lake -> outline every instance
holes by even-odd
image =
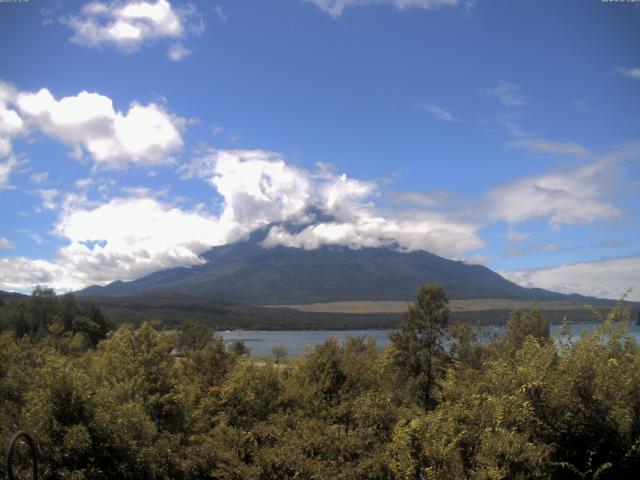
[[[306,349],[322,343],[330,337],[335,337],[342,342],[347,336],[367,336],[375,339],[378,347],[382,348],[389,343],[389,330],[317,330],[265,331],[254,330],[250,331],[238,330],[215,332],[227,342],[242,340],[250,350],[252,356],[258,357],[273,356],[271,352],[272,348],[278,346],[283,346],[287,348],[290,356],[296,356],[303,353]],[[583,330],[596,328],[599,324],[574,324],[570,326],[573,337],[578,337]],[[497,334],[503,331],[503,326],[483,327],[483,333],[487,335]],[[633,324],[630,328],[631,333],[640,344],[640,326]],[[551,325],[551,334],[555,333],[559,327],[558,325]]]

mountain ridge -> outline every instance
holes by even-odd
[[[311,250],[282,246],[266,247],[262,245],[267,229],[262,229],[247,240],[215,247],[202,254],[205,264],[161,270],[131,281],[117,281],[105,286],[91,286],[77,292],[77,296],[92,296],[121,297],[154,293],[184,294],[193,296],[252,305],[315,303],[358,300],[413,300],[417,286],[427,283],[440,283],[452,299],[502,298],[520,300],[555,300],[596,301],[601,300],[576,294],[563,294],[536,288],[524,288],[506,279],[486,267],[449,259],[424,251],[405,252],[386,247],[369,247],[357,249],[341,246],[324,246]]]

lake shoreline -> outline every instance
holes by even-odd
[[[294,357],[298,356],[314,346],[324,343],[327,338],[334,337],[343,342],[347,337],[363,336],[375,339],[377,346],[383,349],[389,342],[389,332],[397,329],[331,329],[329,330],[228,330],[213,332],[227,342],[242,341],[250,351],[250,356],[256,358],[273,357],[272,351],[274,347],[285,347],[288,351],[289,356]],[[599,326],[600,322],[590,322],[588,323],[568,323],[569,329],[572,336],[577,337],[585,330],[593,330]],[[502,333],[505,327],[504,325],[477,325],[488,336]],[[629,332],[640,343],[640,326],[632,321],[629,325]],[[562,324],[553,324],[550,329],[552,335],[558,332]]]

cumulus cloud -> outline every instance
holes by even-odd
[[[24,123],[22,119],[16,111],[9,106],[14,100],[17,93],[14,87],[10,85],[0,81],[0,158],[10,155],[12,151],[12,138],[18,135],[24,131]]]
[[[258,228],[273,222],[285,221],[304,211],[309,202],[311,187],[307,172],[287,164],[282,156],[276,153],[260,150],[210,150],[189,164],[182,167],[181,171],[184,177],[201,177],[211,184],[224,199],[220,221],[230,233],[232,238],[238,238]]]
[[[387,246],[410,250],[427,250],[446,256],[460,256],[465,252],[481,248],[485,245],[477,234],[478,225],[452,220],[443,215],[423,210],[384,210],[375,206],[374,198],[379,194],[379,186],[374,182],[350,178],[344,174],[338,175],[325,168],[312,172],[290,165],[278,154],[259,150],[214,150],[183,168],[183,174],[189,176],[198,175],[208,180],[224,198],[223,211],[219,220],[235,238],[270,223],[290,221],[302,225],[311,223],[300,231],[292,232],[283,225],[271,227],[264,244],[269,247],[280,245],[310,249],[326,245],[339,245],[353,248]],[[320,215],[310,214],[313,210]]]
[[[548,173],[544,175],[525,177],[489,191],[486,196],[488,214],[494,220],[501,220],[513,224],[536,218],[547,218],[551,227],[575,224],[587,224],[600,219],[611,219],[621,215],[621,211],[611,203],[605,200],[606,186],[605,178],[611,165],[607,162],[597,162],[568,171]]]
[[[127,111],[116,110],[111,99],[98,93],[83,91],[74,96],[63,97],[58,99],[46,88],[33,92],[21,92],[8,84],[0,82],[0,158],[10,156],[12,151],[12,139],[18,135],[39,131],[72,147],[74,157],[81,157],[87,152],[99,166],[108,169],[122,168],[128,164],[156,165],[170,163],[173,154],[183,146],[182,131],[188,121],[169,112],[161,105],[154,103],[144,105],[137,102],[131,103]],[[6,184],[8,174],[18,161],[10,158],[0,168],[0,185]],[[45,179],[41,173],[33,176],[34,183]]]
[[[483,90],[480,92],[486,96],[495,98],[506,107],[520,107],[525,106],[528,102],[527,97],[521,93],[519,85],[503,80],[496,85]]]
[[[322,165],[313,171],[289,163],[278,153],[261,150],[230,150],[211,149],[202,151],[195,159],[180,166],[178,172],[184,179],[199,178],[208,183],[217,195],[214,205],[186,209],[178,207],[152,191],[142,188],[127,189],[124,197],[93,200],[88,197],[91,191],[99,192],[99,183],[86,179],[78,180],[77,191],[55,196],[59,215],[53,232],[67,243],[50,262],[23,258],[5,259],[0,264],[1,288],[30,288],[36,283],[47,283],[60,288],[80,288],[90,284],[103,284],[117,279],[128,280],[170,267],[194,265],[202,262],[200,255],[213,246],[226,244],[245,238],[257,229],[267,227],[263,244],[268,249],[279,245],[312,250],[327,245],[357,248],[383,246],[407,251],[424,250],[452,258],[476,258],[477,251],[486,245],[479,235],[480,222],[466,220],[446,211],[440,194],[427,198],[410,191],[387,204],[383,182],[351,178]],[[604,200],[599,181],[607,165],[600,162],[571,171],[524,178],[493,190],[478,201],[492,217],[483,221],[504,220],[511,224],[535,217],[548,217],[551,224],[584,223],[618,214],[618,210]],[[524,241],[528,236],[510,228],[510,241]]]
[[[15,244],[5,237],[0,236],[0,249],[5,249],[3,250],[11,249],[15,248]]]
[[[164,202],[147,189],[128,189],[127,196],[100,202],[88,199],[86,190],[59,196],[52,195],[51,201],[56,200],[59,216],[53,232],[69,244],[60,248],[52,261],[30,260],[24,257],[6,258],[0,262],[0,288],[27,289],[40,282],[60,288],[80,288],[90,284],[103,284],[117,279],[130,280],[158,270],[201,263],[200,255],[212,247],[241,239],[257,229],[275,223],[267,233],[264,247],[283,245],[302,248],[317,248],[323,245],[339,245],[353,248],[386,246],[406,250],[426,250],[442,255],[458,257],[484,246],[477,233],[479,225],[452,220],[441,214],[420,209],[380,209],[374,203],[380,188],[376,182],[357,180],[322,167],[313,172],[287,163],[280,154],[259,150],[210,150],[179,170],[184,177],[199,177],[208,182],[221,198],[218,213],[210,213],[203,207],[189,210]]]
[[[616,258],[592,262],[584,262],[537,269],[501,272],[506,278],[525,287],[539,287],[563,293],[575,293],[602,298],[619,299],[629,288],[633,289],[628,299],[640,302],[640,257],[636,257]]]
[[[419,212],[408,215],[388,216],[380,215],[373,209],[364,213],[354,222],[324,222],[311,225],[299,232],[292,233],[281,227],[276,226],[271,229],[264,243],[268,247],[279,245],[310,250],[326,245],[338,245],[356,249],[367,247],[390,247],[399,248],[407,251],[424,250],[450,257],[458,257],[462,252],[475,250],[484,247],[484,243],[477,235],[478,225],[455,222],[440,214]]]
[[[35,93],[21,92],[15,95],[15,103],[26,127],[40,131],[77,149],[88,152],[99,166],[109,169],[121,168],[128,164],[156,165],[171,162],[171,154],[183,146],[181,131],[186,121],[170,113],[162,106],[155,103],[144,105],[133,101],[126,113],[116,110],[111,99],[97,93],[83,91],[76,95],[57,99],[45,88]]]
[[[80,288],[89,284],[110,282],[116,279],[133,279],[159,270],[178,266],[202,263],[199,255],[211,247],[223,243],[225,238],[217,219],[200,212],[180,209],[151,198],[117,198],[90,208],[79,207],[80,201],[74,202],[62,213],[55,227],[55,234],[70,243],[60,249],[52,262],[21,257],[0,259],[0,289],[25,289],[37,284],[47,284],[62,288]]]
[[[532,139],[522,138],[511,142],[507,146],[508,149],[515,148],[540,153],[567,155],[579,157],[585,157],[590,153],[587,148],[580,144],[572,142],[558,142],[542,138],[534,138]]]
[[[76,289],[92,284],[103,284],[117,279],[129,280],[163,269],[202,263],[200,255],[213,246],[224,244],[241,238],[255,229],[271,222],[285,220],[304,211],[310,186],[306,182],[306,173],[288,165],[278,155],[260,151],[213,151],[183,170],[183,175],[188,176],[192,174],[189,168],[199,169],[197,174],[206,178],[224,200],[219,215],[208,213],[201,208],[188,210],[161,201],[146,189],[130,189],[127,196],[101,202],[87,199],[87,190],[93,182],[82,181],[78,192],[68,193],[59,201],[60,213],[53,232],[69,244],[58,250],[55,259],[47,261],[18,257],[1,259],[0,266],[0,289],[28,289],[40,283],[64,289]]]
[[[63,274],[62,270],[56,263],[45,260],[37,259],[32,259],[20,256],[21,257],[0,258],[0,289],[11,291],[23,291],[37,285],[56,285],[56,282],[63,278]]]
[[[10,179],[12,174],[22,162],[20,162],[15,156],[11,156],[4,161],[0,162],[0,189],[14,188],[10,183]]]
[[[372,5],[380,4],[393,6],[399,10],[403,10],[411,8],[433,9],[445,6],[456,6],[464,3],[460,0],[304,0],[304,1],[313,3],[322,10],[335,17],[340,16],[345,8],[353,6]]]
[[[202,21],[193,8],[176,9],[168,0],[144,1],[129,0],[125,1],[102,2],[94,1],[85,5],[77,16],[68,17],[62,21],[74,31],[73,41],[79,44],[93,47],[109,44],[125,52],[137,51],[143,45],[161,39],[178,40],[190,33],[200,34],[204,27]],[[186,48],[182,47],[182,53],[178,53],[173,45],[169,51],[169,57],[175,61],[185,57]]]

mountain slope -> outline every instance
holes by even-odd
[[[0,291],[0,299],[3,300],[13,300],[25,297],[25,295],[20,293],[14,292],[12,292]]]
[[[406,253],[387,248],[365,248],[354,250],[344,247],[324,247],[312,250],[283,247],[262,248],[260,236],[254,236],[247,241],[213,248],[202,256],[207,262],[197,266],[176,268],[160,271],[130,282],[115,282],[104,287],[93,286],[79,292],[78,296],[127,296],[151,293],[174,293],[254,305],[311,303],[347,300],[410,300],[414,298],[416,288],[420,285],[433,282],[442,284],[449,296],[454,299],[491,298],[538,300],[582,299],[577,295],[564,295],[539,289],[526,289],[507,280],[484,266],[465,264],[422,251]]]

